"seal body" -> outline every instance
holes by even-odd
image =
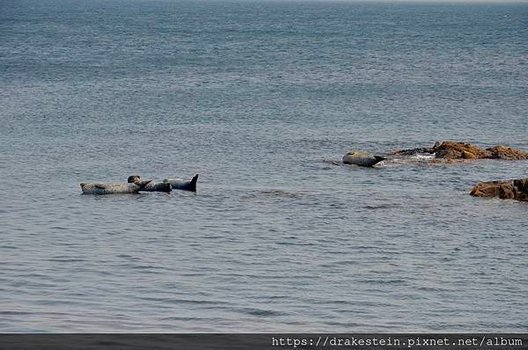
[[[153,180],[140,180],[139,176],[135,176],[133,177],[129,177],[128,183],[82,183],[80,184],[83,194],[94,194],[98,195],[111,194],[128,194],[137,193],[141,190]]]
[[[141,186],[133,183],[81,183],[80,186],[83,194],[105,195],[106,194],[130,194],[137,193],[141,190]]]
[[[129,177],[127,181],[128,183],[132,183],[140,185],[140,191],[153,192],[170,192],[172,191],[172,187],[170,183],[166,183],[160,182],[161,183],[156,183],[151,180],[141,180],[139,175],[134,175]]]
[[[163,180],[164,183],[170,183],[173,189],[184,190],[189,191],[196,192],[197,182],[198,178],[198,174],[197,174],[193,176],[191,180],[187,180],[178,178],[168,178]]]
[[[364,151],[348,151],[345,155],[342,160],[344,164],[352,164],[367,167],[371,167],[380,162],[386,159],[386,158],[380,156],[376,156]]]
[[[156,192],[167,192],[167,193],[172,191],[172,187],[170,183],[165,183],[161,182],[157,183],[152,182],[150,183],[149,183],[141,189],[141,191]]]

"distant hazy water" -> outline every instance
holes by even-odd
[[[220,331],[527,331],[528,260],[527,204],[509,201],[474,199],[467,194],[475,181],[527,177],[528,162],[481,161],[466,165],[442,166],[388,164],[377,170],[334,165],[350,147],[376,152],[434,144],[441,139],[465,140],[483,145],[505,144],[528,150],[528,5],[382,4],[335,2],[257,2],[141,0],[2,0],[0,6],[0,332]],[[132,174],[159,179],[169,176],[189,177],[199,172],[198,193],[146,194],[131,196],[81,196],[79,183],[85,181],[123,181]]]

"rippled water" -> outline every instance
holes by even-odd
[[[0,169],[1,175],[0,238],[0,332],[214,331],[526,331],[528,272],[527,204],[510,201],[476,199],[467,194],[475,181],[527,177],[528,162],[481,161],[455,165],[389,162],[378,169],[336,165],[349,147],[382,153],[398,148],[429,146],[441,139],[464,140],[486,146],[502,143],[528,150],[528,6],[524,4],[401,4],[326,2],[269,2],[116,0],[84,2],[69,0],[8,0],[0,2]],[[198,193],[81,196],[79,182],[94,181],[119,182],[136,173],[146,178],[189,177],[199,172]]]

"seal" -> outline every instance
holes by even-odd
[[[366,167],[371,167],[380,162],[386,159],[386,158],[380,156],[376,156],[364,151],[355,151],[351,150],[346,153],[342,160],[344,164],[353,164]]]
[[[139,175],[133,175],[128,178],[127,182],[130,184],[142,183],[145,181],[149,181],[143,185],[140,190],[142,191],[153,192],[167,192],[167,193],[172,191],[172,187],[170,183],[166,183],[162,182],[157,183],[147,180],[141,180]]]
[[[170,183],[173,189],[184,190],[189,191],[196,192],[198,178],[199,174],[195,174],[191,179],[192,180],[187,180],[179,178],[168,178],[163,180],[164,183]]]
[[[138,178],[131,183],[81,183],[80,186],[83,194],[105,195],[106,194],[132,194],[137,193],[148,184],[152,181],[150,180],[145,180],[143,181]]]

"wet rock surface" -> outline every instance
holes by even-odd
[[[481,182],[474,186],[470,194],[477,197],[486,197],[488,198],[497,197],[501,199],[512,199],[522,201],[528,201],[528,178],[520,179],[501,181]]]
[[[396,151],[391,154],[394,155],[405,155],[428,154],[434,154],[436,159],[451,160],[463,160],[486,159],[520,160],[528,160],[528,152],[506,146],[500,145],[488,148],[482,148],[472,144],[468,143],[452,141],[444,141],[442,142],[437,142],[433,147],[427,148],[418,148]]]

